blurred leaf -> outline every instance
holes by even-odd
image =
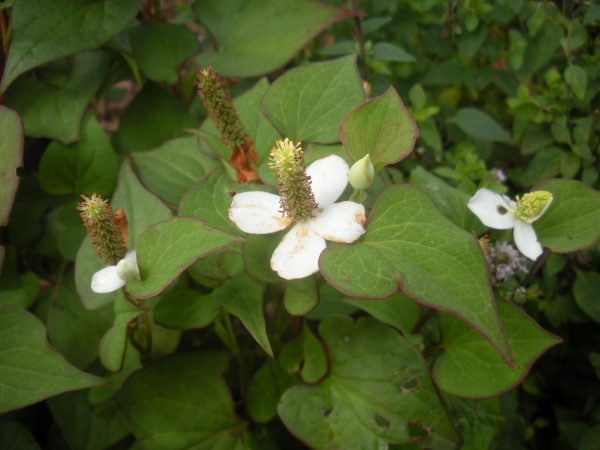
[[[573,295],[578,306],[591,318],[600,324],[600,303],[598,295],[600,291],[600,274],[592,272],[585,272],[577,271],[577,277],[573,287]]]
[[[364,100],[363,88],[356,67],[356,57],[350,56],[330,61],[310,64],[292,69],[277,79],[263,97],[263,108],[277,130],[284,136],[295,141],[311,141],[323,143],[332,143],[338,141],[338,130],[340,122],[349,110]]]
[[[461,108],[455,116],[454,120],[459,128],[468,135],[478,140],[496,142],[510,142],[510,135],[493,119],[481,110],[474,108]]]
[[[407,52],[403,49],[393,44],[385,42],[376,43],[373,47],[373,56],[378,59],[385,61],[389,61],[398,62],[408,63],[416,61],[415,57]]]
[[[278,283],[282,279],[271,269],[270,260],[274,251],[281,239],[279,234],[273,235],[248,235],[243,245],[243,251],[244,263],[246,271],[249,275],[258,280],[268,283]]]
[[[564,33],[561,27],[552,21],[541,19],[544,21],[539,30],[532,39],[528,41],[523,60],[523,65],[520,72],[524,75],[529,76],[535,73],[550,61],[555,55],[557,50],[560,46],[560,42]]]
[[[565,70],[564,74],[566,82],[569,84],[578,98],[583,100],[585,97],[587,82],[587,75],[586,71],[582,68],[578,66],[571,64]]]
[[[219,309],[220,303],[215,296],[208,295],[204,295],[195,290],[185,287],[175,287],[162,295],[159,302],[154,309],[154,318],[157,323],[165,327],[184,330],[203,328],[209,325],[217,317]]]
[[[66,146],[57,142],[51,143],[44,154],[40,163],[39,181],[43,189],[52,194],[59,195],[72,193],[90,195],[94,192],[104,197],[112,192],[115,184],[118,168],[118,160],[107,136],[92,114],[87,114],[82,121],[81,138],[73,144]]]
[[[213,67],[221,74],[228,77],[251,77],[265,74],[281,67],[315,36],[321,32],[325,27],[348,17],[349,12],[331,5],[304,0],[286,1],[252,0],[223,0],[218,2],[197,2],[192,6],[197,17],[206,27],[215,41],[215,51],[201,53],[197,59],[200,65]],[[235,16],[230,13],[236,11]]]
[[[195,35],[184,26],[171,23],[157,22],[145,22],[128,30],[133,54],[138,62],[143,73],[152,80],[158,82],[164,82],[170,85],[174,84],[179,80],[178,69],[187,60],[196,54],[199,48],[199,44]]]
[[[274,359],[267,359],[261,368],[256,372],[248,390],[247,403],[247,407],[248,413],[253,420],[260,423],[266,423],[271,421],[277,413],[276,409],[280,398],[284,391],[296,383],[295,377],[291,376],[279,368]]]
[[[34,316],[20,307],[6,306],[0,308],[0,412],[5,412],[23,407],[43,400],[49,397],[68,391],[87,388],[101,384],[103,380],[93,375],[83,372],[67,363],[62,356],[49,345],[46,339],[46,332],[42,323]]]
[[[24,77],[18,78],[6,95],[6,104],[12,107],[20,113],[23,118],[26,134],[35,137],[46,137],[67,144],[74,142],[79,138],[82,118],[90,100],[100,87],[109,67],[109,58],[107,52],[85,52],[75,55],[67,68],[66,79],[64,83],[58,83],[52,79],[45,80],[43,75],[37,78]]]
[[[493,307],[494,301],[489,284],[488,268],[480,249],[472,235],[460,229],[441,214],[424,193],[409,185],[396,185],[383,192],[371,214],[366,233],[359,242],[351,245],[330,245],[320,256],[320,270],[328,282],[348,295],[367,298],[384,298],[400,290],[425,305],[449,312],[470,324],[489,340],[506,360],[510,360],[510,350],[504,336],[501,323]]]
[[[130,280],[126,287],[130,294],[139,299],[146,299],[158,295],[165,289],[188,267],[194,262],[202,257],[228,246],[241,242],[240,239],[208,227],[202,222],[192,217],[178,217],[153,225],[140,234],[136,241],[137,260],[142,280]]]
[[[5,66],[0,91],[4,91],[17,76],[26,71],[50,61],[77,53],[83,50],[99,47],[111,36],[123,29],[139,10],[140,5],[138,0],[106,0],[75,2],[71,0],[29,0],[25,2],[16,2],[11,11],[11,25],[12,31],[11,50]]]
[[[523,380],[536,360],[551,347],[561,342],[561,339],[545,331],[519,308],[507,302],[497,302],[498,312],[503,323],[510,346],[513,351],[514,367],[509,367],[483,337],[466,324],[447,315],[440,315],[443,339],[440,345],[444,352],[435,361],[432,374],[437,386],[446,393],[463,398],[477,398],[497,396],[514,387]]]
[[[317,286],[315,277],[311,276],[306,278],[297,280],[290,280],[286,282],[286,288],[284,298],[284,305],[289,314],[297,316],[301,316],[306,314],[310,311],[317,305],[319,300]]]
[[[0,442],[3,450],[39,450],[41,449],[36,439],[27,428],[27,427],[18,422],[15,422],[6,420],[1,422],[0,423]]]
[[[281,399],[278,408],[279,416],[290,431],[312,448],[323,449],[352,448],[381,448],[389,441],[396,443],[418,442],[421,446],[438,449],[455,448],[455,434],[442,406],[428,374],[426,365],[420,354],[394,330],[368,318],[361,318],[355,323],[351,318],[335,317],[323,321],[320,326],[320,334],[327,346],[331,359],[330,375],[318,386],[296,386],[287,390]]]
[[[390,87],[382,96],[372,99],[355,109],[345,117],[341,125],[339,134],[345,150],[353,161],[361,159],[364,155],[369,154],[373,165],[378,166],[396,163],[407,157],[413,150],[418,134],[418,130],[412,117],[404,105],[394,88]]]
[[[23,125],[17,113],[1,105],[0,106],[0,136],[3,136],[0,140],[0,185],[2,188],[0,191],[0,227],[7,224],[10,213],[19,182],[19,178],[17,174],[17,168],[21,166],[23,161]]]
[[[130,426],[137,441],[143,448],[164,450],[185,448],[242,450],[246,447],[242,444],[244,440],[245,424],[235,414],[231,396],[220,375],[227,369],[227,356],[222,353],[182,353],[162,360],[135,373],[116,395],[116,402],[125,419]]]

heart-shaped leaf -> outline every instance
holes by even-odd
[[[571,252],[591,245],[600,238],[600,200],[600,193],[580,182],[569,180],[552,180],[535,186],[535,190],[543,190],[551,192],[554,197],[553,202],[548,210],[534,225],[536,231],[541,244],[557,252]]]
[[[139,0],[107,0],[76,2],[69,0],[29,0],[25,2],[16,2],[11,11],[11,22],[12,36],[9,56],[6,62],[0,90],[4,91],[17,76],[26,71],[50,61],[77,53],[82,50],[99,47],[111,36],[124,29],[140,8]]]
[[[460,229],[444,216],[439,211],[424,193],[411,185],[395,185],[386,190],[379,198],[368,221],[367,231],[361,241],[352,245],[330,245],[320,256],[320,268],[325,278],[338,289],[352,296],[370,298],[385,298],[400,289],[424,305],[452,313],[473,326],[494,345],[506,360],[510,361],[510,351],[495,309],[487,265],[480,249],[472,235]]]
[[[436,359],[433,370],[433,377],[436,384],[440,389],[452,395],[470,398],[476,398],[497,396],[506,391],[513,388],[525,378],[534,363],[545,351],[561,342],[561,339],[545,331],[519,308],[503,300],[497,304],[498,312],[505,328],[509,343],[513,352],[514,366],[509,368],[485,339],[464,323],[448,315],[440,315],[443,339],[440,345],[444,352]]]
[[[216,2],[196,2],[193,7],[194,11],[199,19],[208,29],[215,40],[217,52],[203,52],[198,58],[199,64],[213,67],[224,76],[237,77],[253,77],[270,72],[282,66],[288,61],[311,39],[323,30],[326,26],[348,17],[349,12],[333,6],[306,0],[284,1],[254,0],[223,0]],[[232,15],[232,11],[239,12]]]
[[[165,289],[189,266],[202,257],[233,244],[242,243],[241,239],[211,228],[199,220],[189,217],[177,217],[150,227],[140,235],[136,243],[137,260],[142,280],[130,280],[127,285],[127,291],[136,298],[145,299],[158,295]]]
[[[50,347],[46,339],[44,326],[34,315],[19,307],[8,306],[0,308],[0,413],[20,408],[41,401],[46,398],[68,391],[92,387],[103,383],[102,379],[90,374],[85,373],[70,365],[57,351]]]
[[[370,318],[361,318],[355,323],[351,318],[339,316],[322,321],[319,331],[329,351],[331,367],[328,377],[318,386],[296,386],[291,388],[282,396],[278,408],[279,416],[290,431],[312,448],[317,449],[386,448],[386,442],[402,444],[416,441],[420,447],[440,449],[455,448],[455,432],[441,404],[429,375],[427,366],[421,355],[396,331]]]
[[[231,396],[221,376],[228,366],[227,355],[220,353],[186,353],[163,359],[136,372],[124,385],[115,398],[120,410],[133,431],[137,441],[143,448],[154,449],[178,449],[187,448],[210,449],[238,449],[247,448],[241,443],[244,439],[245,425],[235,414]]]
[[[276,80],[263,98],[263,108],[281,135],[296,141],[311,141],[323,143],[332,143],[338,141],[338,130],[341,121],[349,110],[364,101],[364,93],[361,81],[357,71],[355,56],[350,56],[331,61],[314,63],[292,69]]]
[[[352,160],[357,161],[369,153],[372,164],[381,166],[398,162],[408,156],[412,151],[419,133],[415,122],[394,88],[390,87],[384,94],[369,101],[359,106],[348,114],[344,119],[340,128],[340,138],[345,150]]]

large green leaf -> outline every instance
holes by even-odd
[[[159,302],[154,309],[154,319],[160,325],[170,328],[185,330],[190,329],[203,328],[209,325],[218,315],[220,304],[218,298],[213,295],[206,295],[201,293],[196,290],[185,287],[175,287],[162,295]]]
[[[112,200],[112,206],[115,211],[122,207],[128,220],[129,242],[127,246],[131,249],[135,249],[137,237],[149,226],[171,218],[171,212],[162,202],[143,187],[131,169],[130,163],[127,159],[123,164],[119,175],[117,188]],[[96,253],[90,239],[86,236],[77,254],[75,265],[75,277],[77,289],[84,306],[88,309],[96,309],[114,301],[115,293],[105,294],[97,294],[91,291],[90,286],[92,275],[103,267],[103,263]]]
[[[82,369],[86,368],[97,359],[100,340],[104,333],[110,328],[113,318],[112,308],[108,305],[96,311],[91,311],[84,308],[75,289],[73,272],[66,272],[54,290],[48,313],[47,322],[49,340],[66,358],[69,362]]]
[[[541,244],[557,252],[571,252],[591,245],[600,238],[600,200],[600,193],[577,181],[565,180],[551,180],[535,187],[536,190],[545,190],[551,192],[554,197],[553,203],[545,214],[534,225],[536,231]]]
[[[510,142],[510,135],[492,118],[484,112],[478,109],[469,107],[460,109],[455,116],[454,119],[458,127],[468,135],[478,140],[485,141]]]
[[[17,113],[1,105],[0,106],[0,141],[0,186],[3,186],[0,190],[0,227],[7,224],[10,213],[19,181],[17,173],[17,168],[21,166],[23,161],[23,125]],[[0,268],[2,260],[0,257]]]
[[[278,407],[279,415],[288,429],[313,449],[373,449],[386,447],[386,442],[397,443],[417,442],[420,447],[440,449],[455,448],[455,434],[431,381],[426,364],[421,355],[394,330],[370,318],[361,318],[356,323],[349,317],[335,317],[324,320],[320,326],[320,334],[329,350],[331,368],[328,377],[318,386],[297,386],[290,389],[283,395]]]
[[[19,112],[23,118],[26,134],[30,136],[54,139],[66,144],[73,142],[79,137],[81,120],[88,102],[101,85],[109,65],[109,58],[106,52],[85,52],[74,56],[66,70],[55,78],[46,79],[42,76],[36,78],[20,77],[6,95],[6,103]],[[62,76],[65,80],[61,81]]]
[[[179,77],[178,72],[180,65],[188,59],[195,55],[199,47],[198,41],[195,35],[183,25],[161,22],[145,22],[128,30],[134,57],[138,62],[143,73],[152,80],[158,82],[165,82],[171,85],[176,83]]]
[[[412,151],[419,133],[415,122],[394,88],[390,87],[384,94],[369,101],[358,107],[345,117],[340,128],[340,137],[345,150],[354,162],[369,154],[371,162],[375,165],[385,165],[398,162],[408,156]]]
[[[216,42],[216,51],[202,53],[198,58],[199,64],[213,67],[224,76],[239,77],[249,77],[268,73],[284,65],[311,39],[327,26],[347,17],[349,13],[342,9],[307,0],[224,0],[216,2],[196,2],[193,7],[198,18],[208,29]]]
[[[355,56],[350,56],[331,61],[314,63],[292,69],[276,80],[263,98],[263,108],[279,132],[284,136],[296,141],[311,141],[325,143],[332,143],[339,140],[338,133],[340,123],[347,112],[364,100],[364,93],[361,81],[357,71]]]
[[[101,378],[83,372],[68,363],[60,354],[50,347],[46,339],[44,326],[37,318],[25,310],[19,307],[6,306],[0,308],[0,413],[23,407],[64,392],[95,386],[104,383]]]
[[[440,213],[428,197],[415,187],[408,185],[395,185],[385,191],[379,198],[368,221],[367,231],[361,241],[352,245],[331,245],[321,254],[320,263],[321,271],[327,280],[338,289],[352,296],[371,298],[385,298],[400,289],[422,304],[452,313],[473,326],[494,345],[506,360],[510,360],[510,351],[494,306],[494,300],[490,285],[487,264],[475,239],[471,234],[460,229]]]
[[[44,63],[88,49],[99,47],[109,38],[124,28],[137,12],[140,6],[139,0],[30,0],[16,2],[11,11],[12,36],[9,56],[6,63],[0,90],[4,91],[18,75]]]
[[[204,222],[190,217],[178,217],[155,225],[149,228],[140,235],[136,243],[137,260],[142,280],[130,280],[127,285],[128,292],[137,298],[148,298],[156,296],[169,286],[181,273],[197,260],[209,254],[236,243],[242,243],[241,239],[208,227]]]
[[[552,335],[544,330],[519,308],[507,302],[502,301],[497,304],[498,311],[504,325],[510,346],[513,351],[514,367],[508,367],[488,342],[467,325],[448,315],[440,316],[443,339],[440,345],[444,352],[436,359],[433,371],[433,377],[438,387],[447,393],[461,397],[476,398],[497,396],[506,391],[513,388],[525,378],[535,361],[547,350],[561,341],[558,337]]]
[[[178,205],[181,198],[186,190],[207,172],[217,166],[218,161],[203,154],[199,151],[196,137],[189,136],[170,140],[154,150],[146,152],[134,152],[132,157],[142,182],[150,191],[169,204]]]
[[[164,359],[137,372],[129,379],[117,394],[116,401],[120,409],[131,428],[140,446],[146,449],[167,450],[188,448],[212,450],[242,450],[245,429],[245,425],[234,413],[233,402],[221,375],[227,368],[227,356],[219,353],[187,353]]]
[[[168,140],[186,135],[185,129],[192,129],[197,126],[196,121],[187,111],[185,105],[174,96],[156,84],[147,82],[142,90],[135,98],[125,111],[121,119],[118,130],[113,136],[113,143],[118,150],[125,153],[151,150],[159,146]]]
[[[90,195],[94,193],[105,196],[111,193],[114,187],[118,170],[118,160],[108,137],[91,112],[82,121],[81,139],[68,146],[55,142],[51,143],[44,154],[40,163],[39,176],[40,186],[49,193],[58,195],[72,193]]]

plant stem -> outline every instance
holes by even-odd
[[[371,76],[366,54],[364,38],[361,21],[360,13],[357,0],[352,0],[352,8],[354,15],[353,21],[354,19],[355,36],[359,46],[360,57],[363,63],[365,74],[365,79],[370,80]]]

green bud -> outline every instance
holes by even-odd
[[[140,279],[139,271],[137,265],[133,260],[129,259],[121,259],[117,264],[116,268],[118,277],[126,281],[133,279]]]
[[[358,190],[363,190],[368,188],[371,184],[374,178],[374,167],[370,160],[369,153],[352,165],[348,174],[348,180],[352,187]]]

